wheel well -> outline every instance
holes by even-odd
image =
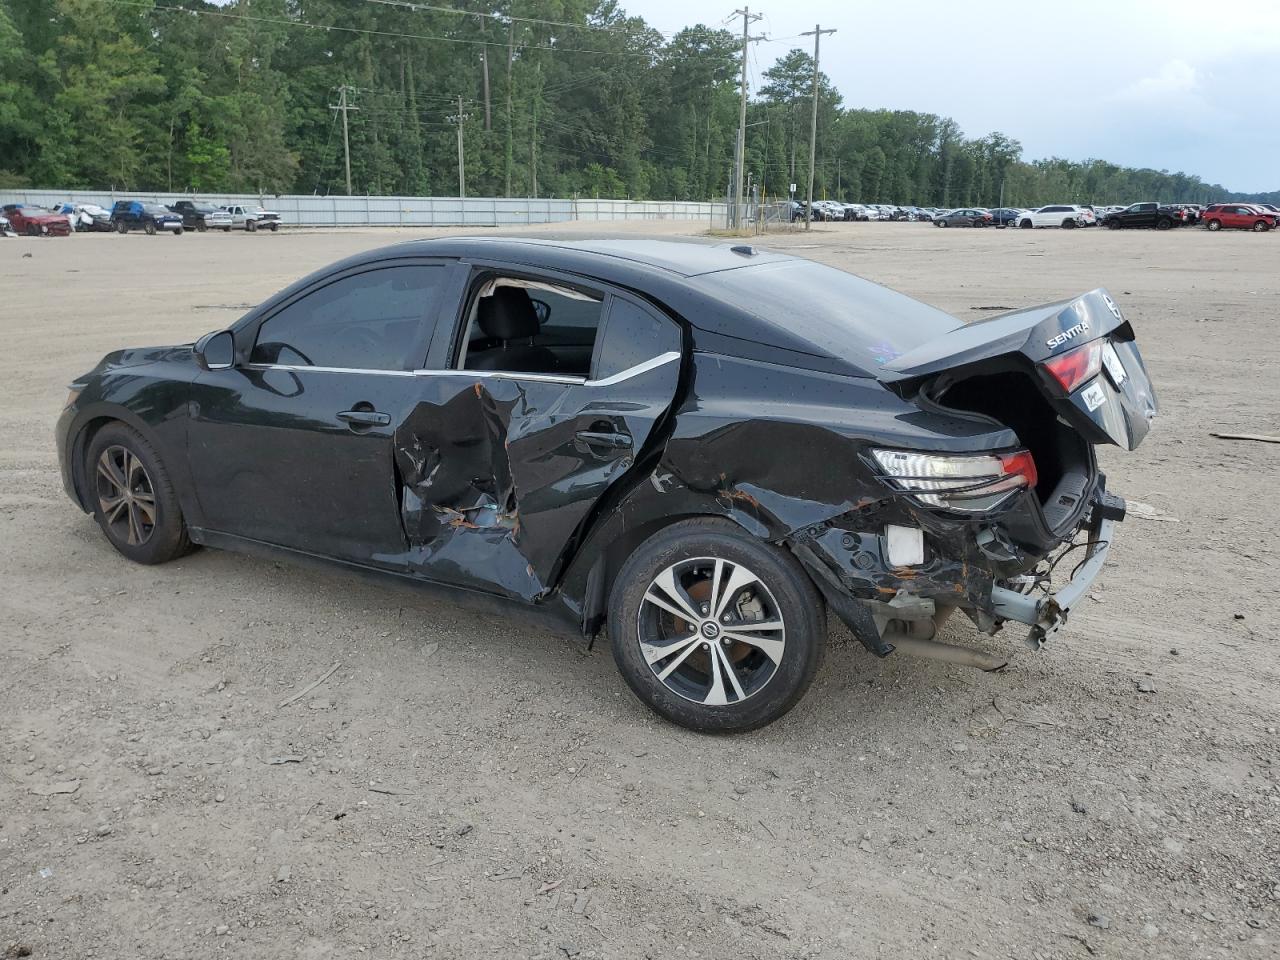
[[[593,563],[588,579],[582,607],[582,628],[585,636],[595,638],[607,621],[608,599],[619,571],[635,550],[647,539],[662,530],[678,522],[697,519],[722,520],[750,536],[750,532],[730,518],[718,514],[684,513],[660,517],[628,529],[606,546]]]
[[[98,432],[106,426],[113,423],[125,423],[125,421],[110,416],[100,416],[93,419],[84,424],[72,442],[70,452],[73,482],[81,507],[87,509],[90,502],[86,495],[84,469],[85,452]]]

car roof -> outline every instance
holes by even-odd
[[[472,236],[415,240],[366,251],[312,274],[261,304],[240,321],[245,324],[312,284],[339,272],[408,257],[434,257],[501,264],[507,268],[556,272],[625,288],[683,318],[695,329],[696,348],[851,376],[874,376],[870,348],[879,342],[909,336],[912,329],[934,333],[961,325],[955,318],[871,282],[804,258],[753,248],[747,242],[719,243],[691,240],[611,239],[558,240]],[[843,290],[838,303],[829,302],[823,291],[833,282]]]
[[[654,268],[685,278],[764,263],[793,259],[787,255],[754,248],[747,242],[715,243],[693,240],[617,239],[557,240],[527,238],[463,237],[409,241],[398,248],[411,248],[411,252],[435,256],[455,256],[523,262],[533,259],[540,265],[550,268],[575,269],[593,261],[601,267],[628,265]]]

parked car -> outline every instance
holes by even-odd
[[[43,208],[28,204],[6,204],[0,210],[9,222],[12,229],[18,233],[30,236],[70,236],[72,232],[68,217]]]
[[[4,216],[0,216],[0,236],[7,237],[16,237],[17,234],[8,218]]]
[[[1058,205],[1043,206],[1035,210],[1023,211],[1016,221],[1019,228],[1028,229],[1039,227],[1058,227],[1072,229],[1083,225],[1085,218],[1080,207],[1073,205]]]
[[[111,232],[114,228],[111,222],[110,211],[96,204],[79,204],[67,202],[55,208],[55,212],[59,213],[67,217],[72,230],[84,232]]]
[[[1016,222],[1018,218],[1024,211],[1017,208],[1002,208],[995,208],[990,211],[993,225],[1000,226],[1007,226]]]
[[[120,200],[115,203],[111,215],[111,219],[118,233],[125,234],[134,229],[141,229],[148,235],[155,235],[161,232],[168,232],[180,237],[184,231],[182,217],[160,204],[133,200]]]
[[[185,227],[204,232],[210,229],[219,229],[229,233],[234,223],[231,215],[227,210],[211,205],[188,200],[179,200],[168,208],[173,212],[179,214]]]
[[[269,229],[273,232],[277,231],[282,221],[278,213],[254,206],[236,205],[227,205],[221,208],[231,216],[233,227],[242,228],[248,232],[254,232],[259,229]]]
[[[1259,232],[1266,232],[1276,226],[1277,215],[1260,207],[1237,203],[1211,204],[1205,211],[1203,217],[1205,227],[1212,232],[1224,229],[1247,229]]]
[[[1130,205],[1117,212],[1109,214],[1104,218],[1104,225],[1111,229],[1132,228],[1153,228],[1161,230],[1169,229],[1182,223],[1182,219],[1178,208],[1172,205],[1161,205],[1155,202],[1138,202]]]
[[[442,588],[456,602],[479,593],[557,617],[588,638],[606,629],[620,673],[640,699],[666,718],[698,730],[745,731],[779,718],[801,698],[822,659],[829,610],[877,655],[916,654],[998,669],[1008,656],[937,643],[936,627],[959,607],[988,632],[1019,622],[1036,648],[1055,634],[1100,572],[1125,511],[1097,468],[1094,445],[1138,446],[1157,408],[1131,326],[1105,291],[969,323],[826,265],[750,247],[647,240],[577,241],[452,237],[404,243],[358,254],[301,280],[195,344],[114,351],[73,384],[55,433],[65,488],[120,554],[139,563],[163,563],[200,545],[310,557]]]
[[[934,219],[936,211],[932,208],[918,208],[916,212],[916,219],[920,221],[931,221]]]
[[[964,227],[985,227],[991,225],[994,221],[993,214],[989,211],[977,208],[960,208],[939,216],[934,217],[932,222],[937,227],[943,228],[955,226]]]

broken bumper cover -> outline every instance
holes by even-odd
[[[1028,645],[1037,650],[1066,623],[1070,612],[1092,585],[1105,563],[1113,540],[1116,524],[1124,517],[1125,505],[1123,499],[1104,493],[1094,503],[1088,538],[1084,547],[1085,559],[1079,564],[1070,581],[1057,591],[1047,595],[1029,595],[995,585],[991,591],[991,611],[999,618],[1025,624],[1031,627],[1025,640]]]

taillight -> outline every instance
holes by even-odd
[[[1102,341],[1093,341],[1045,361],[1043,366],[1063,388],[1067,393],[1071,393],[1081,385],[1096,376],[1100,372],[1102,360]]]
[[[956,512],[979,513],[993,509],[1018,490],[1034,488],[1038,481],[1034,459],[1029,451],[1021,450],[1006,454],[944,455],[878,449],[871,452],[884,473],[884,480],[894,487],[910,494],[922,504]]]

